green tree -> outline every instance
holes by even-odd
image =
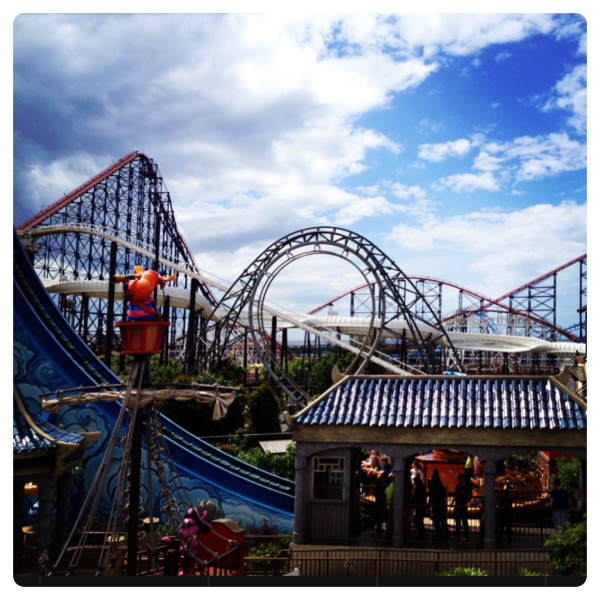
[[[306,386],[310,395],[317,396],[323,393],[333,385],[332,375],[334,367],[336,364],[340,371],[344,371],[352,362],[354,355],[347,352],[328,352],[321,357],[312,361],[301,374],[306,378]]]
[[[579,487],[580,483],[580,475],[581,469],[580,460],[576,458],[569,459],[565,458],[557,458],[557,466],[562,486],[566,489],[570,489],[574,487]]]
[[[587,573],[587,524],[585,519],[579,523],[573,524],[568,522],[563,526],[557,529],[544,543],[544,547],[550,549],[550,554],[549,559],[552,564],[557,575],[580,575],[585,576]]]
[[[250,426],[253,433],[277,433],[281,432],[280,418],[280,408],[279,403],[271,387],[267,384],[263,384],[254,390],[249,394],[247,404],[250,421]]]
[[[294,359],[288,366],[288,374],[297,384],[308,392],[311,396],[316,397],[328,390],[333,384],[333,371],[336,366],[343,373],[352,363],[355,359],[355,354],[344,351],[326,352],[323,356],[312,360],[300,359]],[[366,374],[379,374],[385,372],[379,365],[368,364],[363,371]]]
[[[290,444],[286,449],[285,453],[276,454],[265,452],[261,447],[257,446],[245,448],[231,444],[227,447],[228,451],[244,462],[251,464],[263,470],[287,479],[294,480],[295,476],[295,444]]]

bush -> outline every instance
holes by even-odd
[[[244,448],[231,444],[226,450],[241,460],[252,465],[281,477],[292,480],[295,478],[295,444],[291,444],[286,448],[286,452],[282,454],[273,454],[265,452],[259,447]]]
[[[487,572],[484,570],[477,567],[466,567],[458,566],[439,573],[440,576],[487,576]]]
[[[289,567],[287,560],[281,560],[282,555],[287,555],[292,536],[286,535],[280,535],[276,524],[265,518],[259,526],[249,528],[247,537],[248,545],[247,561],[249,573],[255,575],[279,575],[285,569]]]
[[[575,487],[579,487],[580,481],[581,464],[578,458],[567,459],[565,458],[558,458],[556,462],[558,470],[558,477],[561,479],[562,487],[568,489]]]
[[[555,531],[544,543],[544,547],[550,549],[550,554],[549,559],[552,564],[557,575],[578,575],[585,576],[587,573],[587,524],[585,519],[577,524],[567,523]]]
[[[530,569],[524,568],[520,568],[517,574],[519,576],[534,576],[538,577],[540,576],[544,576],[544,574],[529,570]]]
[[[281,426],[279,418],[280,414],[280,410],[279,403],[273,391],[268,384],[263,384],[248,395],[247,405],[251,422],[251,429],[253,433],[281,433]]]

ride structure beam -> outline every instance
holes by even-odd
[[[128,154],[84,184],[21,224],[17,231],[32,256],[35,270],[42,279],[63,281],[92,280],[109,280],[111,268],[111,240],[99,233],[110,232],[131,244],[118,244],[114,264],[116,273],[129,273],[137,263],[155,269],[162,257],[177,266],[166,273],[178,272],[178,279],[169,286],[190,289],[194,279],[189,273],[199,273],[193,257],[177,225],[170,197],[155,162],[137,150]],[[75,330],[86,333],[86,341],[99,354],[105,354],[107,299],[90,297],[84,303],[81,295],[68,295],[57,303],[68,311],[67,317]],[[186,340],[189,316],[187,309],[174,309],[170,317],[172,347],[176,340]],[[213,305],[215,300],[208,286],[199,280],[198,291]],[[131,245],[148,248],[151,258],[132,249]],[[54,228],[56,231],[48,235],[37,235],[41,230]],[[107,344],[116,346],[116,340],[109,333]],[[81,230],[69,230],[68,225],[81,225]],[[114,311],[120,312],[117,304]]]

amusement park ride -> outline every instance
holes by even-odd
[[[220,568],[233,575],[243,566],[244,531],[209,506],[195,506],[180,477],[163,434],[151,378],[150,357],[158,353],[181,359],[188,373],[196,373],[229,358],[237,358],[244,368],[259,360],[292,406],[302,407],[312,398],[288,375],[283,358],[289,351],[286,332],[292,327],[354,355],[346,372],[360,374],[370,363],[397,375],[456,373],[497,368],[510,372],[509,356],[534,356],[532,369],[539,368],[538,358],[551,356],[553,373],[586,353],[586,254],[498,299],[486,298],[442,281],[407,276],[377,247],[357,233],[334,227],[314,227],[294,232],[272,243],[230,286],[200,272],[176,224],[171,202],[154,161],[135,151],[18,227],[17,233],[47,291],[55,296],[66,321],[109,367],[114,350],[134,358],[125,390],[74,391],[43,399],[47,412],[58,412],[67,404],[106,401],[121,403],[111,436],[66,544],[55,563],[45,565],[46,574],[75,574],[93,531],[94,517],[108,484],[113,501],[107,527],[93,570],[97,574],[196,574]],[[292,262],[322,252],[353,263],[364,276],[364,284],[305,314],[272,307],[266,298],[275,278]],[[579,268],[579,322],[574,332],[556,324],[557,274],[571,266]],[[236,392],[195,389],[160,393],[215,404],[225,410]],[[320,313],[344,296],[352,306],[349,316]],[[442,297],[451,290],[457,304],[453,310],[442,311]],[[115,461],[121,464],[115,480],[108,471]],[[517,485],[526,475],[518,474],[505,485]],[[384,351],[392,339],[396,354]],[[160,536],[158,524],[172,536]],[[492,363],[498,355],[504,358],[499,366]],[[160,507],[152,500],[161,497]]]
[[[219,518],[219,508],[209,503],[195,506],[181,481],[164,440],[151,386],[150,356],[159,353],[164,333],[169,326],[156,307],[154,292],[157,286],[162,287],[175,276],[162,277],[155,271],[136,266],[132,276],[115,275],[114,282],[124,283],[124,292],[128,302],[127,320],[115,323],[121,332],[122,354],[132,356],[134,360],[129,375],[129,382],[124,394],[111,398],[121,400],[121,407],[109,445],[66,543],[54,565],[46,565],[46,575],[81,574],[82,560],[89,569],[90,555],[89,540],[102,491],[108,484],[108,475],[121,435],[121,426],[125,423],[125,436],[120,440],[123,453],[108,524],[100,536],[100,543],[96,549],[97,563],[93,570],[95,575],[171,575],[190,576],[203,575],[218,569],[226,571],[228,575],[236,575],[244,566],[244,530],[228,519]],[[145,489],[150,490],[158,483],[162,502],[157,515],[154,511],[151,491],[145,507],[141,497],[142,463],[146,462],[145,474],[148,478]],[[106,400],[110,395],[101,392],[77,395],[76,402]],[[45,408],[58,410],[62,402],[73,402],[67,394]],[[213,402],[217,400],[191,391],[192,400]],[[157,530],[159,523],[162,530],[171,531],[171,535],[160,536]],[[229,403],[234,399],[231,395],[225,402]],[[174,400],[178,392],[172,392]]]
[[[245,366],[259,361],[281,375],[288,393],[307,401],[278,368],[286,349],[286,333],[291,327],[301,331],[315,348],[318,340],[349,351],[357,357],[351,368],[356,372],[370,361],[395,374],[476,368],[483,372],[511,368],[509,356],[526,355],[537,357],[581,354],[586,336],[587,256],[583,255],[494,300],[437,278],[408,276],[390,258],[368,240],[351,231],[333,227],[315,227],[291,233],[274,242],[253,261],[232,285],[200,271],[175,221],[173,207],[155,162],[135,150],[83,185],[18,226],[17,233],[30,254],[34,268],[72,326],[110,366],[110,356],[117,343],[110,311],[126,308],[121,294],[111,286],[110,277],[116,272],[128,273],[139,263],[175,276],[157,299],[171,324],[164,347],[170,356],[182,360],[188,373],[198,373],[231,356]],[[316,254],[329,254],[354,265],[364,278],[363,284],[303,314],[275,308],[266,299],[276,277],[293,262]],[[578,269],[577,324],[564,328],[557,321],[558,275]],[[323,314],[324,310],[344,298],[350,302],[348,315]],[[399,357],[383,351],[380,341],[395,340]],[[368,329],[375,335],[376,343],[366,342]]]

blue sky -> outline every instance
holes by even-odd
[[[156,161],[172,199],[178,224],[201,269],[231,282],[272,242],[300,228],[328,224],[352,229],[377,245],[407,274],[433,276],[495,298],[587,252],[587,23],[581,15],[529,13],[328,13],[307,11],[306,15],[267,12],[210,14],[19,14],[11,25],[14,56],[13,188],[15,226],[136,148]],[[303,312],[361,283],[356,272],[324,261],[298,261],[273,292],[278,303]],[[569,306],[565,320],[578,320]]]

